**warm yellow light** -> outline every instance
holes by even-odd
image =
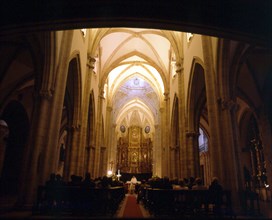
[[[113,172],[110,170],[108,170],[107,173],[108,176],[112,176]]]

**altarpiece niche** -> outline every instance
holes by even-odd
[[[130,173],[152,173],[152,142],[150,138],[144,138],[143,132],[143,128],[136,126],[132,126],[128,128],[127,136],[123,137],[120,137],[118,141],[117,150],[117,169],[121,170],[121,172]]]

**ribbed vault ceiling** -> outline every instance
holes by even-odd
[[[154,132],[154,126],[159,122],[158,113],[164,97],[165,87],[165,78],[168,78],[171,56],[171,45],[169,41],[160,30],[123,28],[111,28],[107,33],[100,41],[101,55],[100,59],[101,73],[108,73],[107,83],[109,102],[113,109],[113,122],[117,124],[118,132],[120,125],[130,126],[135,125],[143,127],[150,126]]]

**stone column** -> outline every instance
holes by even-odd
[[[222,133],[221,140],[222,140],[220,149],[221,153],[223,159],[222,170],[224,176],[220,178],[222,184],[225,189],[231,190],[232,196],[232,202],[234,210],[238,211],[241,208],[239,202],[239,196],[238,192],[243,188],[242,175],[241,167],[238,149],[239,143],[238,138],[239,134],[237,121],[236,114],[237,108],[237,104],[232,100],[228,98],[221,98],[223,99],[218,99],[218,103],[221,111],[220,110],[221,121],[220,125]]]
[[[105,140],[106,152],[106,162],[107,166],[106,169],[109,170],[110,166],[108,165],[110,161],[115,161],[116,163],[116,158],[114,157],[113,159],[112,150],[113,149],[112,142],[112,133],[114,133],[114,130],[112,130],[111,120],[112,116],[112,108],[111,106],[107,106],[106,111],[106,128],[110,128],[105,130],[106,131],[105,135],[106,141]],[[115,168],[113,167],[112,166],[113,170],[111,171],[115,172]]]
[[[179,100],[178,107],[179,120],[178,124],[179,128],[180,148],[180,170],[181,174],[180,174],[182,178],[187,177],[189,177],[187,171],[187,165],[186,161],[187,153],[186,145],[185,126],[185,103],[184,80],[184,76],[183,59],[176,63],[176,72],[178,76],[178,96]]]
[[[165,173],[164,175],[169,177],[170,173],[170,136],[169,138],[170,132],[169,134],[170,126],[170,105],[169,101],[170,102],[169,94],[170,93],[166,92],[164,94],[164,110],[165,108],[164,115],[164,122],[162,125],[162,126],[164,129],[163,134],[165,135],[161,135],[164,137],[164,144],[163,146],[165,150],[165,154],[164,158],[165,162]]]
[[[117,162],[116,153],[116,144],[117,142],[115,133],[116,125],[117,124],[112,124],[112,107],[110,106],[107,107],[106,126],[107,127],[106,132],[108,132],[104,135],[106,135],[106,140],[107,160],[106,164],[109,164],[110,161],[114,161],[115,166],[113,166],[113,172],[115,172]],[[108,165],[107,170],[110,168]]]
[[[170,150],[169,157],[170,175],[169,174],[170,179],[177,178],[179,177],[176,175],[177,171],[176,166],[176,160],[175,156],[176,152],[176,147],[174,146],[175,147],[170,146],[169,148]]]
[[[187,168],[188,176],[196,177],[200,176],[200,167],[199,154],[199,150],[198,141],[199,133],[194,131],[188,131],[186,132],[187,144]]]
[[[55,38],[49,33],[45,56],[45,61],[43,69],[42,80],[41,86],[35,96],[33,118],[33,124],[31,125],[30,138],[31,142],[27,146],[25,153],[25,162],[22,169],[22,175],[24,178],[20,187],[18,201],[18,205],[31,206],[36,198],[37,188],[39,184],[44,184],[53,168],[55,164],[55,156],[58,149],[58,140],[63,103],[67,77],[69,57],[73,35],[73,31],[64,31],[62,36],[59,57],[61,58],[58,63],[58,69],[55,68],[57,61],[55,55],[56,51]]]
[[[103,137],[102,136],[102,114],[104,99],[104,89],[103,87],[101,88],[100,86],[98,101],[97,117],[96,124],[96,133],[95,150],[95,154],[94,173],[94,177],[98,177],[102,174],[99,173],[100,169],[99,169],[101,164],[100,163],[100,159],[101,143],[102,143],[101,141]]]
[[[78,157],[79,151],[80,145],[79,147],[80,141],[80,128],[76,126],[73,126],[70,128],[72,137],[71,142],[69,148],[70,146],[69,153],[69,175],[68,175],[69,177],[74,174],[75,175],[80,175],[78,172]]]
[[[26,153],[26,162],[23,166],[23,171],[24,181],[22,181],[22,185],[20,187],[19,193],[19,197],[17,203],[19,206],[22,205],[27,206],[25,207],[31,206],[35,199],[35,196],[37,192],[37,187],[39,183],[38,180],[40,174],[41,176],[42,151],[43,148],[45,148],[48,130],[48,118],[47,113],[48,115],[49,107],[51,102],[52,92],[45,93],[43,90],[40,94],[35,96],[35,101],[33,121],[37,122],[35,123],[31,129],[30,136],[31,143],[27,144]]]
[[[74,31],[64,31],[62,36],[61,43],[58,66],[56,74],[54,93],[52,97],[52,102],[46,113],[43,117],[47,117],[46,122],[48,125],[48,130],[47,132],[48,136],[46,136],[44,140],[45,142],[42,150],[41,173],[40,183],[43,184],[49,179],[50,173],[55,171],[56,167],[54,167],[57,156],[58,148],[59,134],[63,109],[64,97],[65,97],[66,85],[68,73],[68,69],[70,60],[71,47],[73,38]],[[73,126],[78,127],[78,124],[74,124]]]
[[[223,173],[223,168],[225,161],[222,155],[222,146],[220,134],[222,128],[220,125],[218,112],[219,112],[217,100],[216,84],[217,86],[216,78],[216,74],[214,70],[213,56],[212,49],[211,41],[210,37],[206,36],[202,36],[203,57],[204,59],[205,80],[205,84],[207,101],[208,117],[210,133],[209,144],[209,149],[211,165],[211,175],[217,177],[224,182],[225,176],[224,171]]]
[[[161,120],[160,122],[161,126],[161,130],[162,134],[160,139],[161,141],[161,173],[162,177],[165,176],[167,176],[168,166],[169,165],[168,162],[169,150],[167,144],[166,146],[167,138],[165,134],[167,129],[166,124],[166,116],[165,108],[163,107],[161,108],[160,109]]]
[[[155,135],[154,139],[153,154],[153,165],[152,169],[153,171],[153,175],[162,176],[162,158],[161,141],[160,139],[161,135],[161,130],[159,125],[157,124],[153,127],[155,127]]]
[[[91,146],[86,146],[86,142],[87,142],[86,138],[88,137],[87,133],[87,129],[89,118],[89,111],[90,97],[91,81],[96,60],[94,57],[89,54],[87,54],[87,62],[86,67],[87,65],[86,73],[86,77],[84,85],[83,99],[82,106],[82,120],[81,127],[80,142],[78,150],[78,156],[77,161],[79,162],[77,165],[76,173],[77,173],[83,177],[86,167],[84,167],[85,162],[82,158],[86,158],[86,149],[90,147]]]

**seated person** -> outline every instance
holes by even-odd
[[[195,185],[192,186],[192,190],[207,190],[207,187],[203,185],[203,182],[201,178],[199,177],[195,179]]]
[[[179,180],[177,185],[173,185],[173,189],[176,190],[188,190],[189,189],[187,185],[186,187],[184,180],[182,179]]]

